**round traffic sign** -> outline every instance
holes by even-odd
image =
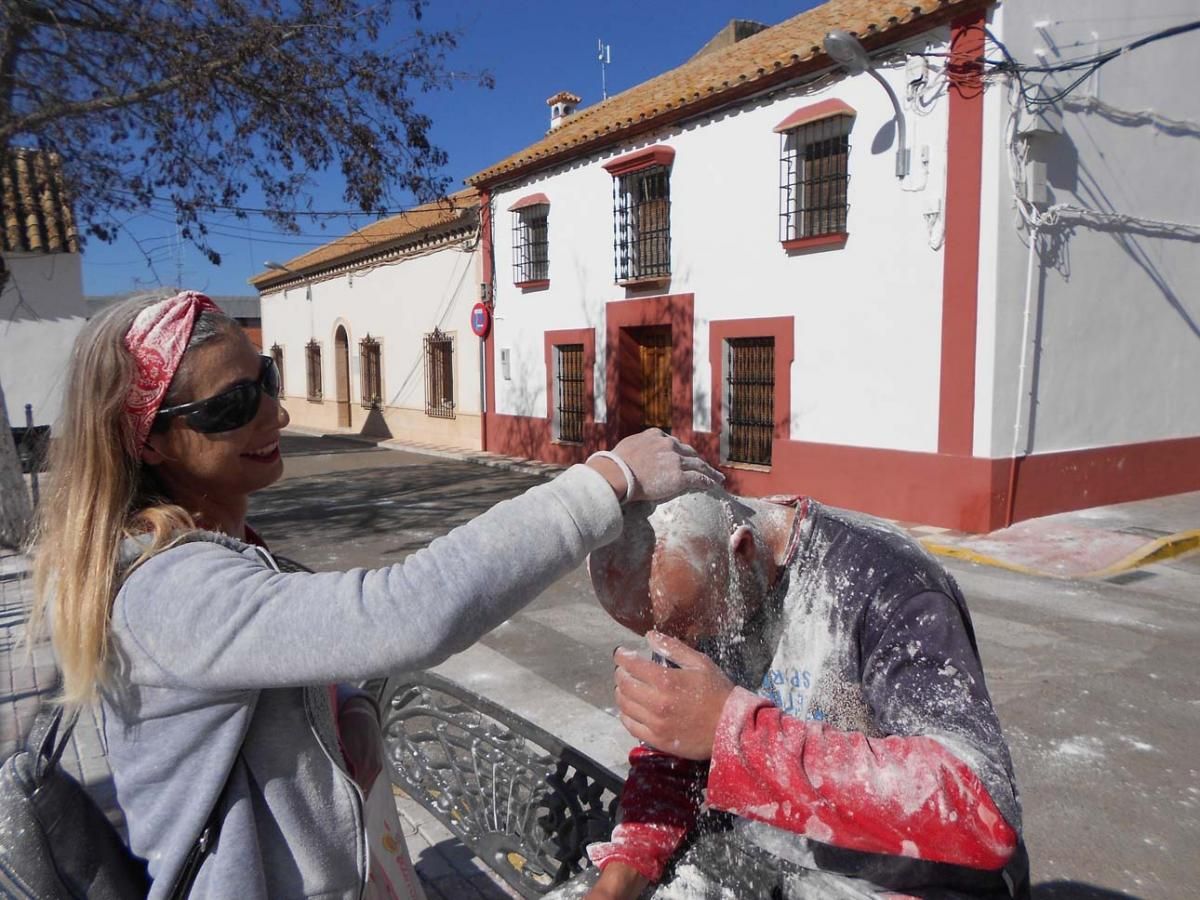
[[[479,338],[486,338],[491,324],[491,316],[488,308],[484,303],[480,302],[474,305],[471,314],[471,329]]]

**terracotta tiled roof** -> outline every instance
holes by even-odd
[[[270,270],[258,274],[249,279],[249,283],[260,290],[272,285],[293,279],[298,275],[312,275],[367,256],[371,256],[412,243],[424,234],[455,223],[464,222],[475,217],[479,207],[479,195],[475,189],[465,189],[440,200],[418,206],[352,232],[294,258],[284,264],[290,272]]]
[[[0,248],[5,252],[79,253],[78,238],[71,207],[62,184],[59,157],[55,154],[26,149],[9,150],[7,164],[0,167]]]
[[[832,0],[724,48],[699,55],[680,66],[595,105],[575,112],[544,138],[466,180],[475,185],[494,183],[523,169],[544,165],[552,160],[571,157],[692,113],[720,105],[831,64],[821,47],[825,33],[838,27],[858,35],[870,50],[990,3],[985,0]],[[916,24],[924,18],[928,26]]]

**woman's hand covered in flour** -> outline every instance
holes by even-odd
[[[670,668],[638,656],[634,652],[620,648],[615,653],[615,696],[622,723],[632,736],[659,750],[685,759],[706,760],[711,757],[716,730],[726,701],[734,686],[718,666],[707,657],[678,640],[657,632],[649,632],[647,638],[652,649],[681,668]]]
[[[723,475],[699,457],[693,448],[655,427],[623,439],[612,451],[626,463],[634,475],[635,483],[631,500],[661,502],[690,491],[704,491],[721,485],[725,480]]]

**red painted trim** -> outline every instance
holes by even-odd
[[[589,401],[584,418],[584,445],[588,444],[588,433],[595,430],[594,403],[595,342],[596,332],[594,328],[546,331],[544,335],[544,357],[546,369],[546,395],[547,405],[546,418],[549,425],[549,439],[559,447],[578,447],[580,460],[586,457],[581,446],[574,444],[564,444],[553,439],[553,418],[552,407],[557,395],[554,374],[554,349],[556,345],[583,344],[584,392]]]
[[[1014,506],[1014,521],[1070,510],[1200,490],[1200,436],[1150,442],[1031,455],[1020,460],[1020,474]],[[1002,483],[1008,480],[1008,460],[1000,460]]]
[[[774,337],[774,437],[776,441],[788,440],[790,436],[791,406],[791,366],[794,359],[794,317],[787,316],[711,321],[709,328],[709,343],[712,409],[711,418],[711,432],[719,449],[723,418],[725,364],[724,341],[731,339],[753,337]]]
[[[693,391],[692,386],[694,327],[694,294],[676,294],[610,302],[606,304],[606,417],[605,433],[608,443],[613,446],[623,434],[620,419],[619,391],[621,386],[618,365],[623,330],[642,326],[669,325],[672,330],[672,434],[690,444],[693,439]]]
[[[513,212],[530,207],[544,205],[548,206],[550,202],[546,194],[542,193],[534,193],[521,198],[508,207],[508,211]]]
[[[985,13],[981,11],[952,22],[951,39],[947,176],[942,319],[938,449],[940,453],[970,455],[973,451],[975,400],[975,381],[980,235],[984,97],[977,60],[983,54]]]
[[[489,329],[484,345],[483,357],[485,389],[484,394],[485,408],[481,413],[481,450],[487,451],[489,447],[489,422],[495,410],[495,331],[494,327]],[[480,189],[480,202],[481,266],[480,273],[481,283],[487,285],[494,290],[494,241],[490,190]]]
[[[781,246],[788,252],[812,250],[817,249],[834,249],[842,247],[848,242],[848,232],[813,236],[791,240],[781,241]]]
[[[979,533],[1003,527],[1009,460],[913,452],[777,439],[773,449],[773,464],[769,472],[723,466],[728,491],[749,496],[803,492],[830,504],[908,522],[928,524]],[[1200,455],[1200,437],[1029,456],[1023,460],[1015,507],[1017,521],[1080,508],[1200,490],[1200,468],[1193,463]],[[562,452],[571,445],[551,445],[548,422],[545,418],[489,416],[496,451],[556,462],[577,462],[581,454]],[[717,462],[718,440],[715,433],[696,432],[676,435],[696,447],[709,462]],[[609,425],[598,424],[582,453],[614,444]],[[610,409],[615,398],[609,389]],[[614,376],[609,364],[609,385]]]
[[[856,110],[848,104],[841,100],[832,98],[801,107],[792,113],[775,126],[774,132],[781,133],[815,121],[836,116],[848,116],[852,118],[856,116]]]
[[[514,286],[520,289],[524,292],[528,292],[547,289],[551,282],[547,279],[542,279],[540,280],[533,280],[522,282],[515,282]]]
[[[641,150],[618,157],[603,164],[603,168],[615,177],[627,174],[654,166],[670,166],[675,156],[675,151],[672,147],[665,145],[657,145],[652,147]]]

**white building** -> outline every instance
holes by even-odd
[[[81,257],[70,203],[63,193],[55,157],[37,152],[17,150],[12,154],[8,170],[0,174],[0,248],[8,275],[0,295],[0,376],[9,422],[14,428],[26,425],[26,404],[31,407],[34,425],[52,425],[59,416],[66,371],[73,343],[88,317],[82,286]]]
[[[282,373],[285,403],[294,425],[334,433],[357,433],[462,448],[480,447],[480,345],[470,330],[470,312],[479,295],[480,273],[478,200],[474,191],[467,191],[375,223],[255,276],[250,283],[260,291],[263,351],[274,355]]]
[[[988,3],[975,0],[833,1],[723,47],[720,41],[680,67],[558,121],[539,141],[468,179],[482,196],[483,281],[493,287],[495,323],[486,340],[485,449],[568,463],[647,425],[665,426],[723,468],[733,489],[748,494],[794,492],[896,518],[976,531],[1066,509],[1200,488],[1200,365],[1199,140],[1200,30],[1176,34],[1114,56],[1063,98],[1053,98],[1088,67],[1024,73],[1032,114],[1010,89],[1014,77],[992,62],[1010,57],[1026,67],[1059,68],[1196,17],[1189,0]],[[898,96],[906,140],[900,147],[892,101],[869,70],[850,75],[821,49],[830,28],[860,35],[876,72]]]

